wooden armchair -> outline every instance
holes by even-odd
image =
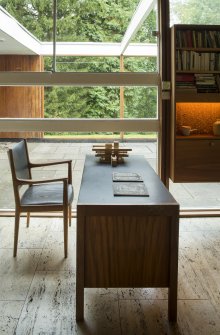
[[[28,149],[26,140],[23,140],[15,145],[12,149],[8,150],[8,154],[12,176],[13,185],[15,200],[15,218],[14,241],[14,247],[13,256],[16,257],[17,251],[19,227],[20,215],[23,212],[27,212],[27,227],[29,226],[30,216],[30,212],[38,212],[61,211],[63,212],[64,236],[64,254],[66,259],[68,251],[68,215],[69,217],[69,225],[71,225],[71,204],[73,200],[72,173],[72,160],[62,160],[53,162],[39,163],[31,163],[29,159]],[[62,178],[42,180],[32,180],[31,168],[50,166],[58,164],[68,164],[68,178]],[[23,186],[27,186],[25,190]],[[23,187],[24,192],[21,193]]]

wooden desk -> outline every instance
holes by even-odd
[[[176,321],[177,315],[177,290],[178,256],[179,212],[179,205],[164,186],[157,175],[147,162],[143,156],[131,156],[127,158],[125,164],[115,167],[104,164],[100,164],[94,156],[90,155],[86,158],[80,192],[77,207],[77,257],[76,280],[76,317],[77,321],[83,320],[84,310],[84,288],[104,287],[108,288],[119,287],[165,287],[169,288],[168,297],[168,316],[170,321]],[[137,172],[142,176],[149,193],[150,197],[114,197],[112,187],[112,172]]]

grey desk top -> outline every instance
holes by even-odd
[[[100,163],[98,159],[93,155],[87,155],[86,157],[81,186],[78,201],[78,205],[146,205],[169,205],[178,205],[174,198],[169,192],[161,181],[158,176],[143,156],[138,156],[132,155],[125,159],[125,163],[121,164],[116,167],[113,167],[109,164]],[[134,172],[140,174],[149,192],[149,197],[141,196],[114,196],[113,189],[112,172]]]

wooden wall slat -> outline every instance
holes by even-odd
[[[6,117],[15,118],[40,118],[44,117],[44,87],[0,87],[0,117],[2,118]],[[11,55],[0,55],[0,71],[35,71],[39,72],[44,70],[43,59],[41,56],[12,55]],[[42,137],[44,133],[40,132],[0,132],[0,138],[23,138]]]

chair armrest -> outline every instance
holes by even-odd
[[[32,163],[30,162],[29,164],[30,168],[42,167],[56,165],[64,164],[68,164],[68,183],[71,184],[72,184],[72,160],[60,160],[58,161],[48,162],[36,163]]]
[[[30,161],[30,168],[40,167],[49,166],[63,164],[67,164],[68,162],[68,164],[72,163],[72,160],[62,160],[58,161],[48,162],[35,163],[31,163]]]
[[[29,179],[19,179],[21,178],[17,179],[18,184],[22,185],[26,185],[41,184],[49,183],[62,182],[68,181],[68,178],[64,178],[50,179],[39,180]]]

